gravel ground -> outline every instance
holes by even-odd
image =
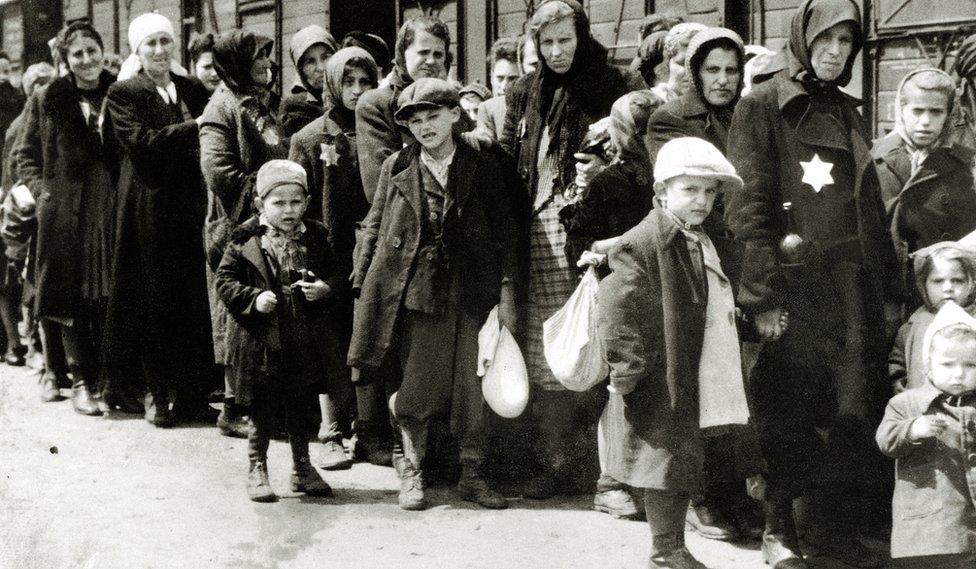
[[[568,568],[633,569],[645,567],[649,534],[645,523],[615,520],[589,509],[590,498],[583,496],[536,503],[512,494],[508,511],[486,511],[459,500],[449,487],[431,490],[432,509],[424,512],[402,512],[396,505],[397,482],[393,469],[358,463],[349,471],[324,473],[335,492],[335,498],[317,499],[286,493],[291,458],[286,443],[272,442],[269,463],[273,485],[283,496],[277,504],[253,504],[244,493],[247,465],[245,441],[222,437],[209,425],[163,430],[152,427],[135,415],[125,419],[88,418],[73,412],[68,401],[43,404],[37,399],[36,375],[31,369],[0,366],[0,569],[79,568],[322,568]],[[689,548],[713,569],[756,569],[764,567],[757,544],[729,544],[712,542],[688,535]]]

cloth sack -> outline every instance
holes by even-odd
[[[585,391],[607,378],[609,372],[604,341],[597,332],[597,296],[599,284],[595,269],[591,266],[584,275],[580,283],[565,305],[543,324],[543,341],[545,358],[555,378],[567,389],[580,392]]]
[[[497,314],[499,307],[495,306],[491,311],[479,334],[478,376],[483,377],[482,386],[483,397],[493,411],[503,418],[514,418],[519,416],[527,406],[529,395],[529,387],[527,369],[521,352],[516,341],[508,329],[500,326]]]

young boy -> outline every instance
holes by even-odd
[[[390,354],[400,362],[402,382],[390,405],[402,433],[403,455],[393,459],[401,477],[400,508],[417,511],[426,507],[422,475],[428,427],[434,417],[449,415],[460,449],[462,473],[458,488],[461,497],[489,508],[506,508],[506,499],[488,487],[480,472],[484,454],[483,399],[476,369],[478,331],[489,311],[498,303],[500,323],[513,330],[516,233],[499,166],[490,155],[476,152],[453,134],[452,129],[461,116],[457,91],[442,79],[419,79],[401,92],[395,118],[417,140],[384,161],[371,209],[362,225],[355,257],[352,288],[360,290],[355,312],[348,364],[356,369],[377,369]]]
[[[873,154],[895,245],[904,269],[905,284],[910,286],[914,279],[907,261],[908,255],[917,250],[941,241],[958,240],[976,228],[976,193],[972,174],[974,150],[950,142],[955,84],[951,76],[936,68],[923,68],[911,72],[901,81],[896,98],[896,125],[894,131],[874,143]],[[923,303],[916,297],[909,308],[913,309]]]
[[[685,137],[671,140],[661,148],[654,169],[657,207],[634,228],[623,235],[608,257],[611,274],[602,281],[598,305],[600,334],[605,338],[610,369],[611,394],[608,413],[624,418],[608,422],[624,426],[608,444],[607,473],[624,484],[644,489],[645,510],[652,537],[650,567],[704,568],[684,546],[684,523],[691,495],[701,487],[703,453],[701,436],[711,429],[729,429],[746,436],[749,416],[742,376],[732,283],[719,260],[729,261],[729,242],[707,234],[701,227],[721,192],[743,185],[732,166],[713,145],[701,139]],[[743,462],[743,475],[755,475],[758,469]],[[737,458],[755,461],[752,451]],[[753,476],[749,482],[758,487],[761,479]],[[737,437],[737,446],[753,437]]]
[[[302,166],[287,160],[270,160],[259,169],[256,179],[256,203],[259,215],[248,220],[235,231],[217,271],[216,290],[232,316],[245,331],[238,345],[228,347],[228,363],[238,375],[238,402],[250,404],[253,427],[249,437],[250,468],[247,487],[250,499],[257,502],[272,502],[278,498],[269,484],[266,460],[277,408],[283,405],[293,461],[290,490],[314,496],[331,496],[331,489],[310,463],[308,441],[312,427],[307,420],[315,403],[315,394],[325,377],[343,366],[335,335],[327,324],[333,309],[331,299],[337,294],[341,281],[327,239],[327,231],[319,222],[302,219],[308,204],[307,176]]]
[[[927,383],[891,398],[876,434],[877,443],[883,453],[896,459],[896,477],[893,505],[891,551],[895,567],[910,568],[968,569],[976,566],[976,513],[973,505],[971,480],[976,450],[973,425],[976,420],[976,320],[954,303],[949,302],[940,310],[925,335]]]

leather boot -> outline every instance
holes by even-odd
[[[506,498],[502,495],[490,488],[487,482],[481,475],[479,467],[472,465],[464,465],[462,468],[462,474],[457,488],[461,498],[464,500],[476,503],[488,509],[505,509],[508,505]]]
[[[706,503],[696,505],[690,505],[687,512],[685,524],[687,529],[691,529],[701,536],[710,539],[722,541],[733,541],[738,538],[738,532],[718,508],[713,507]]]
[[[331,488],[324,480],[312,464],[309,457],[309,449],[308,440],[303,437],[290,437],[289,440],[292,452],[293,468],[290,479],[291,491],[296,492],[303,492],[309,496],[324,497],[331,497],[333,493]]]
[[[86,383],[82,375],[76,371],[74,377],[72,388],[72,404],[75,411],[81,414],[89,416],[100,416],[101,412],[96,403],[91,396]]]
[[[41,402],[54,402],[63,400],[64,398],[61,394],[59,388],[59,382],[57,377],[53,372],[45,371],[40,378],[41,398]]]
[[[256,502],[275,502],[278,498],[271,487],[268,475],[267,464],[266,460],[251,460],[247,488],[249,500]]]
[[[169,407],[169,403],[168,399],[165,395],[149,393],[145,398],[145,420],[158,428],[171,428],[175,423],[172,412]]]
[[[252,427],[246,416],[242,415],[233,400],[225,399],[223,407],[217,418],[216,424],[221,435],[228,437],[246,439],[249,435]]]
[[[404,458],[402,462],[401,481],[401,486],[398,498],[398,502],[401,509],[414,511],[425,510],[427,507],[424,491],[423,473],[421,469],[415,467],[410,459]]]
[[[653,548],[648,565],[650,569],[709,569],[693,556],[684,544],[683,533],[653,535],[652,539]]]
[[[788,495],[779,493],[768,488],[766,499],[763,503],[763,507],[765,519],[765,529],[762,540],[762,552],[764,561],[774,569],[811,569],[804,560],[799,545],[793,513],[792,498]]]
[[[614,519],[626,519],[630,520],[638,518],[638,511],[636,503],[628,492],[623,489],[612,489],[610,490],[599,491],[594,494],[593,509],[610,514]]]

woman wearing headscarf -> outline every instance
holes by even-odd
[[[115,161],[101,136],[106,94],[115,77],[103,69],[103,40],[90,24],[83,22],[70,25],[59,34],[58,46],[69,73],[57,79],[39,95],[25,117],[22,136],[14,150],[19,178],[39,199],[35,278],[37,285],[35,311],[44,324],[45,334],[60,336],[72,378],[72,401],[75,411],[87,415],[102,414],[88,392],[95,389],[102,370],[100,354],[105,305],[108,294],[114,235],[115,198],[114,193]],[[46,382],[52,381],[52,375],[45,374]]]
[[[285,135],[290,137],[314,120],[322,115],[325,109],[324,88],[327,62],[340,47],[331,34],[318,25],[310,25],[296,32],[292,37],[290,45],[290,56],[298,74],[299,83],[293,86],[290,95],[282,101],[280,113],[280,124]]]
[[[148,13],[133,19],[127,35],[132,55],[124,62],[119,81],[109,89],[105,139],[116,146],[121,160],[117,195],[118,235],[108,312],[107,352],[121,364],[132,364],[150,394],[146,401],[146,420],[157,426],[170,427],[176,419],[197,419],[209,409],[206,399],[215,373],[204,267],[203,229],[206,207],[206,191],[200,170],[198,119],[210,95],[199,81],[185,76],[185,71],[173,60],[175,49],[173,24],[160,14]]]
[[[631,70],[640,74],[648,88],[652,88],[667,80],[667,70],[664,66],[664,52],[665,40],[668,34],[668,30],[660,30],[652,33],[642,40],[635,57],[629,66]]]
[[[576,153],[590,125],[609,114],[614,101],[629,91],[624,73],[607,64],[607,50],[592,37],[587,16],[581,5],[574,0],[550,0],[540,5],[529,25],[541,59],[538,70],[521,78],[507,94],[507,112],[501,146],[516,160],[527,204],[519,225],[528,229],[528,250],[519,254],[528,278],[524,303],[525,354],[534,400],[531,413],[538,432],[539,474],[529,482],[523,493],[539,500],[573,488],[565,480],[593,450],[585,431],[599,413],[601,394],[568,392],[551,374],[543,353],[542,324],[566,302],[577,286],[577,271],[565,257],[566,232],[559,220],[559,211],[568,203],[564,192],[576,178]]]
[[[243,407],[236,401],[247,402],[251,393],[238,393],[239,378],[227,358],[228,351],[238,341],[241,330],[229,317],[224,303],[220,301],[212,284],[215,273],[234,228],[254,214],[254,187],[257,170],[268,160],[287,157],[288,144],[276,120],[278,103],[277,96],[269,90],[272,40],[248,31],[234,30],[218,37],[213,46],[214,67],[221,81],[200,119],[200,165],[207,188],[207,212],[205,229],[208,287],[215,359],[217,364],[224,366],[225,389],[223,409],[216,422],[222,434],[239,437],[246,436],[248,428]]]
[[[886,477],[871,436],[887,398],[884,368],[887,340],[897,330],[899,305],[903,298],[894,250],[886,230],[877,177],[855,101],[839,89],[850,81],[853,63],[862,43],[860,10],[852,0],[804,0],[792,19],[784,67],[738,103],[729,133],[729,156],[746,185],[727,196],[727,219],[735,237],[745,247],[738,304],[752,318],[765,343],[752,372],[750,388],[761,445],[768,466],[763,553],[770,565],[779,568],[806,568],[798,544],[791,503],[803,491],[813,491],[814,516],[805,536],[825,554],[857,567],[879,567],[881,560],[857,541],[853,522],[865,517],[852,510],[855,498],[884,493]],[[888,497],[877,496],[879,506]]]

